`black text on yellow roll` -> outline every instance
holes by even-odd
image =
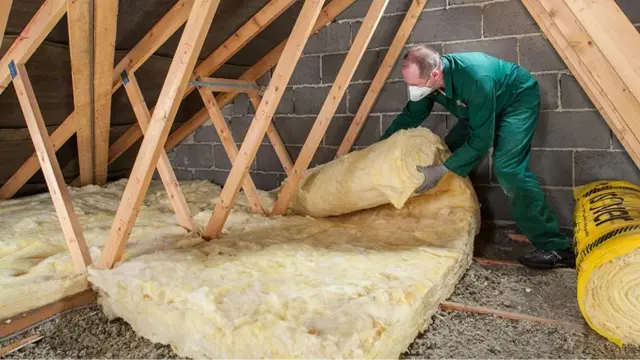
[[[574,247],[577,257],[577,293],[579,306],[585,319],[594,330],[616,344],[640,344],[640,187],[625,181],[599,181],[577,188],[574,192],[576,203],[574,215]]]

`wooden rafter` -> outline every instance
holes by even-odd
[[[94,88],[93,92],[94,98],[94,144],[95,182],[101,185],[106,183],[107,177],[109,142],[111,109],[112,89],[112,75],[113,71],[118,9],[118,1],[94,1],[94,75]]]
[[[0,2],[0,32],[3,36],[0,40],[0,46],[2,43],[5,32],[6,27],[10,13],[11,8],[13,1],[14,0],[5,0]]]
[[[640,125],[626,119],[637,119],[640,115],[640,103],[627,88],[617,70],[617,62],[610,63],[594,41],[585,30],[580,21],[573,14],[565,1],[529,0],[522,0],[524,4],[586,93],[607,122],[636,164],[640,167]],[[633,38],[639,38],[636,32],[624,34]],[[611,0],[609,6],[616,6]],[[618,39],[611,39],[614,41],[625,42]]]
[[[247,174],[249,168],[254,159],[278,104],[279,103],[295,67],[301,55],[304,46],[322,9],[323,0],[306,0],[283,51],[282,56],[276,67],[271,81],[264,95],[263,100],[255,111],[256,115],[248,130],[235,162],[221,193],[220,198],[208,223],[204,233],[204,238],[216,238],[221,234],[222,229],[240,189],[241,183]]]
[[[68,247],[75,267],[80,272],[84,272],[92,260],[78,220],[73,209],[70,196],[63,177],[59,164],[55,155],[55,151],[48,135],[47,130],[24,64],[16,64],[12,62],[10,65],[15,89],[30,135],[39,158],[45,179]]]
[[[192,217],[189,207],[173,170],[169,159],[165,151],[161,151],[157,165],[157,170],[160,177],[167,192],[169,200],[176,215],[178,224],[184,228],[192,232],[197,230],[197,226]],[[122,77],[125,90],[133,108],[134,113],[141,128],[144,134],[148,127],[151,116],[143,96],[136,77],[133,73],[129,74],[123,72]]]
[[[209,119],[207,109],[203,108],[191,118],[170,135],[165,146],[166,152],[170,151],[179,144]],[[242,75],[239,80],[246,80],[255,81],[276,65],[281,55],[287,40],[286,39],[282,42]],[[355,2],[357,0],[333,0],[323,8],[322,12],[316,21],[312,33],[315,33],[325,26],[332,22],[336,17]],[[114,142],[110,148],[110,162],[114,161],[135,143],[142,136],[140,129],[137,125],[133,125],[122,135]],[[234,41],[235,35],[241,39],[248,37],[247,32],[240,30],[235,34],[208,58],[214,58],[219,51],[224,51],[220,54],[231,54],[231,56],[239,51],[244,44],[241,40]],[[221,108],[232,102],[239,93],[234,91],[233,93],[224,93],[215,98]],[[243,27],[251,28],[250,22],[254,21],[260,13],[259,13],[246,24]],[[222,50],[227,43],[229,43],[229,50]],[[203,68],[204,61],[197,69]]]
[[[357,139],[359,134],[380,94],[393,68],[424,8],[428,0],[414,0],[404,19],[369,88],[337,152],[336,157],[342,156],[349,152]]]
[[[307,139],[304,144],[292,170],[288,175],[288,179],[279,193],[278,198],[272,210],[272,215],[283,215],[286,211],[293,196],[298,189],[300,181],[307,169],[329,125],[366,49],[381,18],[389,0],[373,0],[367,14],[338,74],[323,105]]]
[[[293,167],[293,163],[279,134],[273,122],[270,122],[269,126],[267,130],[267,135],[287,175]],[[257,110],[262,100],[258,92],[252,92],[248,94],[251,103],[255,110]]]
[[[118,90],[122,83],[120,77],[122,71],[132,72],[137,70],[165,41],[183,25],[187,18],[194,0],[179,0],[156,24],[143,38],[115,67],[112,74],[113,86],[112,93]],[[66,11],[66,0],[48,0],[31,21],[29,26],[23,31],[20,37],[26,39],[20,43],[16,40],[10,50],[17,47],[13,53],[18,56],[31,55],[42,41],[33,44],[37,35],[33,28],[46,29],[50,30]],[[0,189],[0,198],[6,199],[11,197],[39,170],[38,156],[34,153]],[[75,134],[76,128],[74,117],[75,113],[71,113],[51,135],[51,140],[56,151],[63,145]],[[60,7],[62,14],[52,13],[53,5]],[[6,55],[0,63],[0,71],[6,68],[5,62]],[[112,156],[111,147],[109,153],[109,164],[118,156]],[[80,177],[71,183],[75,186],[80,185]],[[141,134],[136,134],[136,140],[140,138]],[[136,127],[139,132],[140,128],[136,123]],[[44,17],[40,13],[47,15],[45,19]],[[43,34],[42,39],[47,35]]]
[[[212,122],[217,132],[225,151],[227,154],[231,163],[234,164],[238,154],[238,148],[232,136],[231,130],[228,126],[212,92],[206,88],[198,88],[204,104],[209,112]],[[258,213],[265,214],[264,208],[255,185],[249,173],[243,178],[242,186],[253,211]]]
[[[131,173],[130,179],[127,183],[106,244],[101,257],[100,266],[110,268],[120,259],[152,177],[153,171],[163,150],[163,147],[181,101],[183,95],[215,13],[219,4],[219,0],[195,0],[160,94],[153,114]]]
[[[0,94],[5,90],[7,86],[11,81],[11,76],[8,69],[8,65],[12,60],[16,63],[26,63],[33,53],[64,15],[67,9],[66,4],[66,0],[46,0],[18,37],[12,44],[7,52],[0,61]]]
[[[74,120],[76,124],[80,177],[81,186],[94,183],[94,164],[93,156],[94,152],[93,129],[92,88],[91,68],[92,64],[92,45],[91,4],[91,0],[67,0],[67,16],[69,32],[69,43],[72,75],[74,110]]]

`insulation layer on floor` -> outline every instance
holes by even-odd
[[[178,355],[196,358],[300,358],[397,358],[425,327],[441,301],[448,297],[471,261],[472,244],[479,222],[479,207],[470,182],[452,175],[446,177],[433,192],[411,198],[400,211],[390,204],[333,219],[317,219],[296,216],[279,218],[273,223],[241,232],[186,249],[172,249],[145,255],[130,260],[111,270],[91,270],[89,279],[100,292],[99,301],[107,314],[123,318],[140,334],[152,341],[171,345]]]
[[[421,331],[425,330],[438,305],[449,296],[471,261],[473,240],[479,229],[479,205],[470,180],[447,174],[435,188],[423,195],[411,196],[415,187],[415,166],[397,159],[405,174],[386,172],[387,180],[395,177],[398,181],[378,181],[368,184],[372,189],[393,186],[406,196],[403,201],[376,206],[357,201],[358,196],[351,196],[351,207],[367,209],[335,217],[319,218],[290,214],[272,218],[251,214],[246,198],[240,197],[225,225],[222,238],[207,243],[179,227],[161,184],[155,181],[148,192],[121,262],[110,270],[90,268],[88,277],[76,275],[48,194],[0,203],[0,230],[5,234],[0,241],[0,319],[39,306],[86,289],[90,283],[99,293],[99,302],[108,316],[123,318],[139,334],[155,342],[171,345],[178,355],[196,358],[397,358]],[[125,180],[101,188],[93,186],[72,190],[72,197],[94,260],[99,257],[123,192]],[[221,187],[205,182],[183,182],[183,190],[199,226],[203,228],[219,198]],[[434,146],[423,146],[425,162],[441,161],[442,141],[424,128],[412,131]],[[259,192],[266,209],[271,209],[278,190],[270,193]],[[358,166],[380,167],[392,162],[380,162],[375,156]],[[388,144],[403,145],[390,137]],[[354,169],[348,166],[340,170],[348,173]],[[334,171],[328,166],[316,172]],[[384,171],[373,169],[374,173],[384,175]],[[319,186],[318,191],[333,191]]]
[[[49,193],[12,200],[0,201],[0,283],[0,320],[47,304],[90,288],[85,276],[76,275]],[[161,182],[153,181],[145,199],[125,251],[124,260],[161,249],[184,246],[202,242],[198,236],[187,234],[185,230],[177,225],[176,219]],[[127,180],[110,183],[106,187],[88,186],[78,189],[70,188],[73,205],[81,224],[94,261],[98,260],[112,223]],[[204,227],[221,189],[214,184],[204,181],[181,182],[183,191],[198,224]],[[274,221],[248,212],[248,202],[244,196],[239,196],[239,201],[234,208],[224,229],[225,233],[242,230]],[[272,201],[270,197],[263,193],[266,201]]]

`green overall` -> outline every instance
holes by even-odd
[[[434,102],[438,102],[459,120],[444,139],[452,154],[444,164],[449,170],[463,177],[468,176],[493,146],[493,172],[507,196],[516,222],[523,233],[535,247],[548,250],[562,250],[570,248],[569,239],[561,233],[557,217],[548,204],[535,176],[528,168],[532,140],[539,116],[540,98],[537,80],[525,69],[515,64],[480,53],[460,53],[442,55],[444,87],[443,91],[436,90],[418,102],[409,101],[401,113],[386,130],[381,139],[385,139],[398,130],[417,127],[425,120],[432,110]]]

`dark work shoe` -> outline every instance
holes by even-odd
[[[521,255],[519,259],[520,263],[528,267],[538,269],[549,269],[561,267],[575,268],[575,256],[571,249],[563,250],[551,250],[535,249],[526,252]]]

